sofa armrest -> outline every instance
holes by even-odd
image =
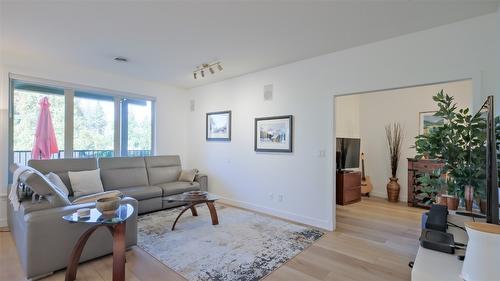
[[[197,174],[195,177],[194,181],[199,183],[200,185],[200,189],[203,191],[208,191],[208,176],[205,174]]]
[[[60,207],[44,209],[39,211],[34,211],[29,213],[24,216],[24,221],[28,223],[36,221],[43,221],[47,220],[52,221],[53,219],[62,220],[62,216],[68,215],[74,213],[79,209],[86,208],[95,208],[95,201],[90,203],[77,204]],[[137,212],[138,205],[138,201],[130,197],[126,197],[122,199],[122,203],[127,203],[132,205]]]

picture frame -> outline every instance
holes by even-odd
[[[419,134],[422,135],[427,135],[429,134],[429,130],[434,127],[438,127],[444,125],[444,120],[443,118],[438,116],[434,116],[434,114],[438,111],[426,111],[424,112],[420,112],[419,115]]]
[[[254,145],[255,152],[278,152],[291,153],[293,150],[293,115],[285,115],[283,116],[278,116],[255,118]]]
[[[219,111],[215,112],[206,113],[206,141],[231,141],[231,125],[232,111]]]

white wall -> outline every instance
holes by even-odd
[[[229,202],[309,224],[330,229],[334,228],[334,207],[333,160],[335,116],[333,96],[337,95],[471,78],[473,82],[474,104],[480,103],[482,93],[491,93],[497,90],[496,50],[497,15],[492,14],[444,26],[273,68],[191,90],[191,98],[196,101],[196,111],[189,114],[189,158],[192,165],[209,174],[210,190],[226,198]],[[255,117],[270,116],[281,114],[293,114],[295,119],[294,128],[294,152],[290,154],[254,153],[253,148],[253,124]],[[205,112],[228,109],[233,111],[233,140],[229,143],[205,142]],[[263,101],[263,85],[274,84],[274,100],[270,102]],[[281,203],[270,199],[269,193],[284,194],[285,200]],[[326,157],[317,157],[320,150],[326,150]]]
[[[356,138],[360,137],[360,109],[359,105],[360,101],[360,95],[347,95],[335,99],[335,119],[336,137]]]
[[[361,140],[361,151],[365,153],[365,174],[370,177],[374,187],[371,195],[387,198],[386,185],[391,174],[385,131],[385,125],[395,122],[399,122],[403,126],[405,133],[397,176],[401,185],[400,200],[407,202],[407,158],[414,157],[416,153],[415,149],[411,148],[414,144],[414,137],[419,134],[419,112],[437,111],[436,103],[432,100],[432,96],[442,89],[448,94],[453,96],[459,108],[472,108],[472,80],[462,81],[442,84],[423,86],[376,92],[347,96],[342,96],[335,98],[336,108],[345,107],[358,114],[357,119],[359,126],[359,136]],[[336,119],[337,125],[337,135],[341,136],[339,128],[350,126],[355,119],[348,115],[341,115]],[[345,137],[356,137],[356,135],[348,135]]]
[[[186,125],[188,106],[188,99],[186,91],[165,85],[126,77],[91,69],[82,68],[72,65],[67,65],[49,58],[32,57],[25,54],[2,53],[4,59],[1,65],[0,79],[3,83],[0,89],[0,128],[1,132],[0,145],[0,158],[4,160],[0,162],[0,168],[2,172],[0,176],[0,226],[5,225],[6,193],[7,180],[8,118],[7,112],[8,104],[8,74],[12,73],[27,76],[106,89],[156,97],[157,144],[157,154],[180,154],[184,165],[188,167],[187,158],[187,132]]]

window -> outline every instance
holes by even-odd
[[[151,123],[152,123],[151,113],[152,113],[151,101],[137,100],[126,99],[122,101],[122,113],[123,117],[122,120],[126,120],[126,122],[122,122],[122,155],[134,156],[149,155],[151,151],[152,131]]]
[[[60,83],[44,83],[34,82],[17,78],[11,79],[10,113],[9,162],[25,165],[32,157],[32,151],[35,139],[35,133],[40,112],[39,101],[46,96],[50,104],[50,112],[59,151],[51,154],[51,159],[66,158],[79,158],[125,156],[140,156],[153,155],[154,140],[153,136],[154,112],[154,98],[118,94],[109,92],[83,89],[77,86],[56,85]]]
[[[73,158],[80,158],[105,157],[110,157],[114,156],[114,101],[113,97],[76,91],[74,99],[73,122]]]
[[[65,104],[64,91],[62,88],[48,87],[15,81],[12,95],[13,102],[13,106],[11,110],[12,114],[13,134],[13,147],[14,153],[13,162],[26,164],[31,157],[36,129],[39,116],[40,107],[39,102],[43,97],[47,97],[50,105],[50,110],[52,114],[52,121],[59,149],[64,148],[64,134]],[[52,154],[52,158],[61,158],[61,153]]]

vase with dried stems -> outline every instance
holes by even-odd
[[[402,145],[404,136],[404,131],[402,126],[397,122],[389,124],[385,127],[388,144],[390,160],[391,171],[391,175],[389,183],[387,185],[387,191],[388,201],[393,202],[398,202],[399,200],[400,186],[398,182],[397,173],[398,166],[401,154]]]

